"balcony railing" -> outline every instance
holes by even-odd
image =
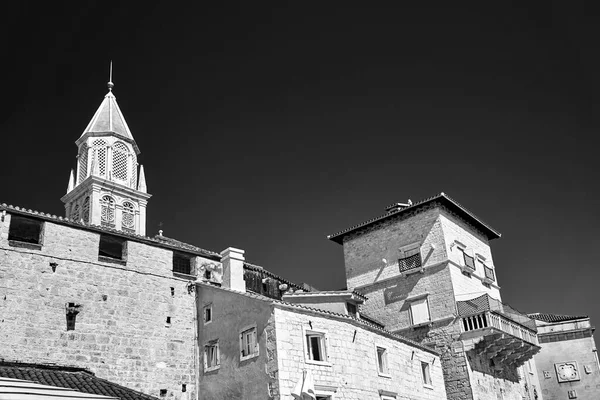
[[[538,343],[537,334],[533,331],[502,316],[491,311],[487,311],[479,314],[468,316],[462,318],[462,326],[463,332],[467,332],[480,329],[491,327],[510,334],[515,337],[520,338],[530,343],[537,345]]]

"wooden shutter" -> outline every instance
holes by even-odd
[[[416,300],[411,302],[411,306],[412,324],[416,325],[428,322],[430,321],[430,318],[427,297],[422,299]]]

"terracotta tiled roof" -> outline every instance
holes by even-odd
[[[122,400],[158,400],[156,398],[97,377],[92,373],[84,369],[68,367],[52,366],[35,364],[13,363],[0,362],[0,377],[19,379],[37,382],[44,385],[54,386],[73,389],[86,393],[120,398]]]
[[[96,225],[87,224],[80,221],[76,221],[68,218],[11,205],[4,203],[0,205],[0,211],[4,210],[11,213],[27,216],[53,222],[59,224],[101,233],[108,233],[113,235],[148,244],[171,249],[176,249],[194,253],[198,255],[218,261],[221,259],[220,254],[212,251],[203,249],[174,239],[166,238],[168,240],[158,240],[158,239],[130,233]]]
[[[437,201],[449,207],[451,210],[455,211],[477,227],[490,239],[498,238],[502,235],[456,201],[443,192],[438,195],[426,199],[403,208],[393,210],[387,213],[333,234],[327,236],[327,238],[337,243],[342,244],[345,236],[353,232],[377,222],[409,212],[420,206]]]
[[[285,279],[267,270],[261,266],[260,266],[253,264],[247,263],[245,262],[243,266],[245,270],[246,269],[254,271],[259,272],[270,277],[279,281],[282,283],[285,283],[292,287],[296,289],[302,290],[305,289],[301,286]]]
[[[577,316],[559,315],[555,314],[537,313],[533,313],[528,315],[533,319],[549,323],[558,322],[568,321],[588,318],[588,316]]]

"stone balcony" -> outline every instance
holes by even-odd
[[[461,331],[460,338],[463,342],[467,351],[473,351],[476,355],[483,356],[490,360],[492,364],[498,368],[505,365],[509,365],[518,367],[534,356],[541,349],[538,344],[537,331],[533,320],[486,294],[477,298],[465,301],[457,301],[457,307],[459,312]]]

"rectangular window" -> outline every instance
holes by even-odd
[[[388,375],[389,373],[388,369],[387,356],[387,349],[381,347],[377,347],[376,349],[377,353],[378,369],[379,374],[381,374]]]
[[[475,259],[468,251],[459,248],[459,249],[462,253],[463,257],[464,265],[474,271],[475,271]]]
[[[307,331],[306,333],[307,359],[312,361],[327,362],[326,341],[325,334],[321,332]]]
[[[346,307],[348,315],[355,317],[356,317],[357,313],[357,307],[355,304],[348,302],[346,302]]]
[[[410,309],[411,325],[416,326],[427,324],[430,322],[430,316],[428,302],[428,298],[424,298],[416,300],[410,302]]]
[[[214,341],[210,342],[204,347],[204,366],[205,372],[211,371],[220,368],[220,362],[219,345],[218,340]]]
[[[207,324],[211,322],[212,320],[212,304],[210,304],[203,307],[203,320],[204,324]]]
[[[494,270],[486,265],[484,263],[484,268],[485,278],[486,278],[492,281],[495,281],[495,277]]]
[[[251,327],[243,330],[240,334],[240,345],[241,351],[240,356],[240,360],[245,360],[257,356],[259,352],[259,349],[257,339],[257,327]]]
[[[432,386],[432,382],[430,372],[430,364],[427,362],[423,362],[422,360],[421,364],[422,372],[423,384],[426,386]]]
[[[125,260],[126,240],[122,238],[110,235],[104,234],[100,234],[99,253],[99,257],[107,258],[115,260]]]
[[[420,249],[418,246],[405,250],[401,250],[401,257],[398,261],[399,265],[399,269],[401,273],[412,269],[420,268],[422,265],[421,255],[420,253]]]
[[[34,244],[41,244],[41,236],[43,221],[30,218],[18,215],[11,215],[11,220],[9,230],[8,240],[11,241]]]
[[[192,271],[192,260],[193,256],[185,253],[173,252],[173,272],[180,273],[188,275],[191,275]]]

